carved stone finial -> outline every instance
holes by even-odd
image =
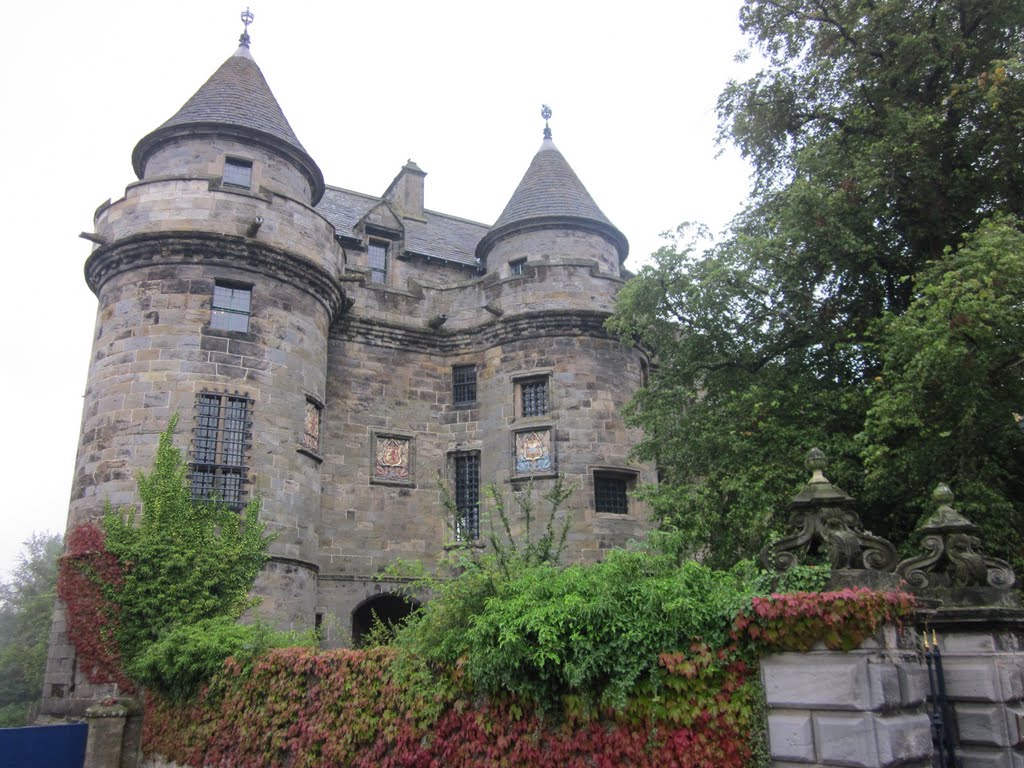
[[[812,448],[807,453],[804,464],[807,469],[813,473],[809,483],[827,483],[824,473],[828,463],[827,458],[824,452],[817,448]]]
[[[805,467],[813,473],[809,483],[791,500],[789,526],[793,533],[762,549],[759,560],[764,567],[783,571],[801,563],[811,563],[827,559],[834,570],[870,570],[890,572],[897,561],[895,549],[888,541],[862,530],[859,516],[853,507],[854,499],[828,480],[823,471],[827,465],[827,457],[820,449],[814,448],[806,456]]]
[[[241,13],[240,17],[244,25],[244,29],[242,34],[239,39],[239,44],[247,48],[250,46],[250,37],[248,33],[248,28],[254,19],[254,15],[248,7]]]
[[[938,508],[921,527],[922,537],[920,546],[924,554],[901,561],[895,570],[915,589],[946,588],[993,587],[1007,589],[1013,585],[1015,576],[1009,563],[998,559],[984,556],[981,552],[981,539],[975,535],[978,527],[953,508],[954,496],[948,485],[939,482],[932,494]]]
[[[546,104],[542,105],[541,116],[545,121],[544,134],[544,138],[548,140],[552,139],[552,133],[548,123],[552,115],[552,109]]]

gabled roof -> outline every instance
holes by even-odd
[[[423,221],[406,218],[402,219],[405,231],[405,250],[410,253],[473,267],[479,266],[475,254],[477,244],[488,231],[487,225],[425,209]],[[366,213],[381,203],[382,198],[335,187],[327,187],[324,195],[317,207],[317,211],[331,223],[340,237],[358,239],[354,229]]]
[[[609,240],[619,251],[620,263],[624,261],[628,253],[628,243],[625,237],[602,212],[571,167],[550,138],[546,137],[510,200],[489,233],[479,244],[477,254],[482,262],[495,242],[504,236],[515,232],[535,229],[556,228],[580,229],[597,233]]]
[[[314,206],[324,193],[324,183],[321,171],[299,141],[283,113],[264,76],[244,43],[172,117],[138,143],[133,153],[133,166],[138,177],[143,178],[146,162],[151,154],[166,143],[181,137],[208,134],[233,137],[242,141],[263,144],[273,151],[284,155],[297,165],[309,181]]]

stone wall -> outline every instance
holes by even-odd
[[[888,628],[849,654],[818,647],[807,653],[780,653],[762,659],[761,670],[768,708],[768,732],[773,764],[778,768],[852,766],[875,768],[934,765],[930,714],[935,710],[925,662],[921,649],[924,636],[937,639],[944,669],[945,689],[950,701],[955,755],[963,768],[1019,768],[1024,765],[1024,618],[1020,614],[995,617],[978,610],[969,615],[944,612],[922,617],[919,630]]]
[[[942,653],[946,691],[952,705],[959,748],[957,754],[962,759],[964,768],[1024,768],[1024,622],[1019,613],[990,609],[939,611],[927,625],[934,633]]]
[[[900,634],[890,627],[849,653],[830,651],[821,646],[806,653],[781,653],[762,658],[761,671],[768,708],[768,734],[774,766],[893,766],[897,765],[930,766],[932,749],[929,719],[923,708],[928,691],[927,675],[913,646],[916,635],[912,632]]]

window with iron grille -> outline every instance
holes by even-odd
[[[231,331],[247,332],[251,310],[251,301],[252,291],[250,287],[217,280],[214,284],[210,328]]]
[[[454,533],[456,541],[472,541],[479,538],[479,500],[480,478],[480,453],[463,453],[454,455],[455,507]]]
[[[251,426],[252,399],[244,395],[203,392],[197,395],[195,424],[190,465],[190,482],[192,499],[196,501],[219,500],[232,509],[240,509],[245,503],[245,492],[243,487],[247,481],[247,458],[251,442]]]
[[[388,258],[388,243],[383,241],[371,240],[368,245],[368,263],[370,271],[370,278],[372,283],[386,284],[387,280]]]
[[[509,264],[510,276],[516,276],[523,275],[525,271],[525,267],[527,262],[526,258],[510,261]]]
[[[543,415],[548,413],[548,377],[525,380],[519,383],[521,416],[526,417]]]
[[[225,160],[223,176],[223,184],[229,186],[242,187],[240,188],[251,189],[252,171],[252,163],[251,161],[228,157]]]
[[[454,366],[452,370],[453,390],[453,403],[458,404],[474,403],[477,399],[477,373],[475,365],[465,365],[461,366]]]
[[[634,481],[634,476],[620,473],[594,472],[595,511],[599,513],[628,514],[628,498],[627,493]]]

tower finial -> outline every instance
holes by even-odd
[[[547,121],[552,117],[552,109],[546,104],[542,105],[541,116],[545,121],[544,134],[544,139],[548,140],[552,140],[552,133]]]
[[[248,48],[250,44],[250,37],[248,33],[248,26],[254,21],[254,15],[250,10],[248,6],[245,11],[242,12],[240,17],[244,25],[244,30],[239,39],[239,43],[244,47]]]

